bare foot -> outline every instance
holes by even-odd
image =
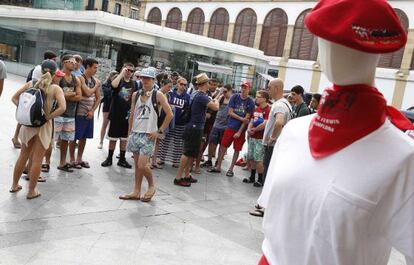
[[[140,194],[135,192],[133,192],[123,195],[119,196],[119,199],[124,200],[140,200],[141,198],[140,199]]]
[[[19,192],[22,188],[22,186],[18,185],[16,186],[12,186],[10,190],[9,191],[10,193],[14,193]]]

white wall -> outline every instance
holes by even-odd
[[[300,85],[304,88],[306,92],[310,92],[310,87],[312,79],[312,64],[313,62],[295,60],[291,60],[287,65],[286,75],[285,80],[285,90],[290,90],[293,86]]]
[[[406,87],[402,105],[402,109],[406,109],[410,107],[414,106],[414,71],[410,71],[410,76],[409,74],[408,82]]]
[[[326,88],[331,87],[332,87],[332,83],[331,83],[323,72],[322,71],[320,83],[318,91],[318,93],[322,94],[322,93]]]

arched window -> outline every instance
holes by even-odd
[[[155,7],[150,10],[150,11],[147,18],[147,22],[150,23],[158,25],[162,25],[161,24],[162,17],[160,9],[156,7]]]
[[[318,47],[317,38],[311,33],[308,30],[305,26],[304,21],[305,17],[310,10],[310,8],[301,13],[297,20],[295,24],[294,30],[294,34],[291,49],[290,58],[295,59],[308,60],[312,60],[316,61],[318,53]]]
[[[167,16],[166,25],[166,27],[178,30],[181,30],[182,22],[182,14],[179,8],[174,8],[172,9],[171,9]]]
[[[405,48],[404,47],[399,50],[395,52],[381,55],[378,67],[387,68],[393,68],[398,69],[401,67],[401,63],[403,58]],[[409,24],[409,20],[406,14],[402,10],[398,9],[394,9],[406,31],[408,31]]]
[[[229,23],[229,15],[226,9],[222,8],[218,8],[213,14],[211,18],[210,23],[208,37],[225,41],[227,40],[228,31]]]
[[[194,34],[201,35],[203,34],[205,15],[204,17],[204,13],[200,8],[196,8],[192,10],[188,17],[187,21],[186,32],[192,33]]]
[[[236,20],[233,38],[233,43],[234,43],[250,47],[253,47],[256,33],[257,17],[255,12],[251,9],[244,9],[244,10],[240,12]]]
[[[260,50],[264,51],[264,55],[282,57],[286,37],[288,20],[287,14],[282,9],[276,8],[269,12],[264,21],[262,33],[260,46]]]

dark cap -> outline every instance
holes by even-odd
[[[57,70],[57,66],[55,61],[51,60],[44,60],[41,65],[41,69],[43,73],[50,72],[48,73],[54,74]]]
[[[171,76],[178,77],[179,76],[178,72],[174,71],[171,75]]]

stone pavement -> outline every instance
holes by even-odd
[[[26,200],[26,180],[20,180],[24,190],[14,195],[8,192],[11,182],[13,167],[19,152],[12,148],[11,141],[15,126],[14,112],[15,108],[10,100],[13,93],[25,80],[20,77],[9,74],[0,103],[0,265],[23,264],[51,264],[55,265],[94,264],[149,264],[176,265],[194,264],[211,265],[215,264],[238,265],[256,264],[261,255],[261,244],[263,237],[260,218],[251,217],[248,212],[255,203],[260,193],[260,189],[241,183],[241,179],[248,174],[238,168],[234,178],[211,174],[204,171],[201,175],[196,175],[200,182],[189,188],[175,186],[171,183],[176,170],[169,165],[162,170],[154,170],[157,192],[152,202],[148,203],[118,200],[118,195],[131,191],[133,183],[133,171],[115,166],[103,168],[99,165],[106,158],[106,151],[97,149],[97,140],[88,141],[84,157],[91,165],[90,169],[77,170],[73,173],[57,172],[58,151],[53,153],[51,170],[47,177],[47,182],[39,184],[39,189],[42,194],[40,198],[30,201]],[[401,265],[405,264],[397,253],[394,252],[389,265]],[[97,139],[100,122],[97,120],[95,134]]]

